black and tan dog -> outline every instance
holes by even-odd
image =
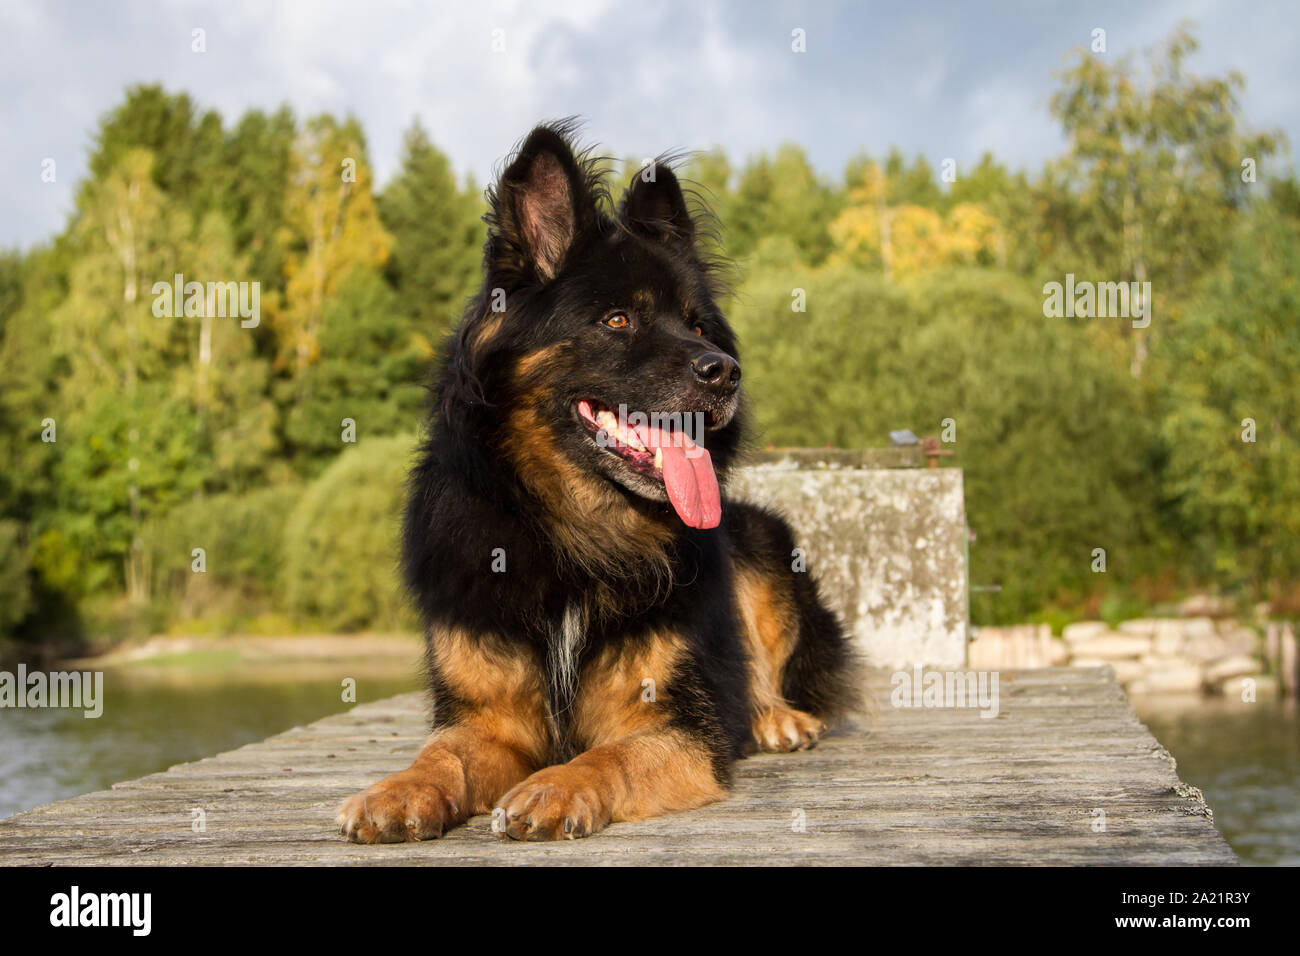
[[[491,192],[484,284],[448,345],[428,437],[412,476],[405,525],[405,570],[427,625],[427,661],[434,704],[433,733],[412,765],[347,800],[338,814],[343,834],[358,843],[431,839],[476,814],[493,812],[499,829],[515,839],[544,840],[588,836],[613,823],[699,806],[726,796],[733,762],[748,750],[787,751],[809,748],[850,700],[849,651],[841,626],[801,567],[788,525],[769,511],[721,498],[720,486],[742,442],[744,420],[737,343],[718,306],[718,271],[698,247],[704,219],[667,164],[655,163],[637,173],[615,211],[596,162],[573,149],[571,126],[551,123],[530,133]]]

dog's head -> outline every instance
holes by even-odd
[[[615,209],[596,162],[573,148],[567,124],[539,126],[522,143],[491,192],[484,286],[461,329],[457,343],[460,383],[473,383],[494,437],[526,482],[549,480],[552,491],[607,504],[610,490],[655,504],[664,516],[698,528],[713,528],[720,520],[719,478],[736,453],[742,430],[741,370],[735,338],[717,303],[719,284],[714,264],[699,248],[705,213],[688,199],[670,165],[656,161],[635,173]],[[466,399],[463,389],[450,392],[452,400]]]

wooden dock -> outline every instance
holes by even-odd
[[[248,746],[0,820],[0,865],[382,864],[777,865],[1187,865],[1236,863],[1199,792],[1179,782],[1172,759],[1137,719],[1109,669],[1059,669],[1001,672],[999,716],[988,720],[973,709],[903,709],[890,707],[888,674],[873,675],[873,694],[879,703],[869,731],[833,734],[811,753],[755,756],[739,764],[735,792],[728,801],[694,811],[612,826],[592,838],[555,844],[518,844],[493,834],[489,816],[478,817],[438,841],[358,847],[342,840],[333,821],[343,798],[409,763],[426,734],[423,695],[410,694],[364,705]],[[195,829],[200,810],[205,829]]]

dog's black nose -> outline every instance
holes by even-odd
[[[693,360],[692,368],[699,382],[712,388],[727,392],[735,391],[741,379],[741,372],[738,362],[730,356],[719,352],[708,352]]]

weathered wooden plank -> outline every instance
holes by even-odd
[[[560,844],[517,844],[492,834],[489,817],[478,817],[436,842],[371,847],[350,845],[337,835],[332,816],[341,799],[409,762],[424,738],[425,703],[420,694],[410,694],[367,705],[226,753],[0,820],[1,864],[282,864],[686,865],[783,864],[1192,865],[1236,862],[1199,794],[1178,781],[1172,759],[1137,720],[1108,669],[1051,669],[1002,673],[999,716],[986,720],[974,709],[897,709],[890,707],[887,674],[872,675],[876,711],[868,732],[858,729],[834,734],[809,754],[756,756],[739,764],[734,796],[718,805],[638,823],[615,825],[591,839]],[[190,828],[195,808],[207,815],[204,833]],[[1098,810],[1105,813],[1105,831],[1095,831]]]

